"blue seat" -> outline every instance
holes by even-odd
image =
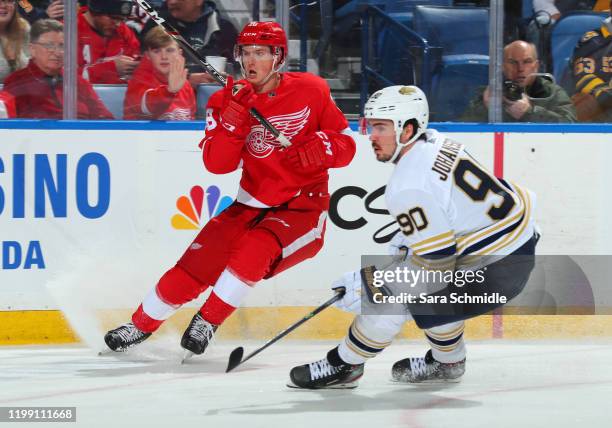
[[[352,0],[336,10],[334,15],[336,19],[342,19],[348,17],[352,15],[357,15],[361,13],[363,9],[369,5],[373,5],[383,9],[387,0]]]
[[[554,26],[551,31],[551,50],[553,73],[555,80],[561,84],[570,94],[574,92],[573,83],[571,76],[570,60],[573,54],[573,51],[581,37],[588,31],[599,28],[608,14],[604,13],[590,12],[574,12],[563,16]]]
[[[385,12],[389,14],[393,18],[405,25],[411,28],[413,27],[414,12],[417,6],[452,6],[454,0],[387,0],[385,4]]]
[[[413,84],[416,82],[415,75],[414,56],[410,51],[410,47],[406,37],[401,35],[394,29],[383,23],[378,30],[376,55],[380,58],[379,65],[379,71],[386,79],[399,84]],[[385,4],[385,11],[392,19],[409,28],[412,28],[414,12],[417,6],[425,4],[436,5],[450,5],[453,0],[387,0]]]
[[[415,10],[414,29],[418,34],[427,39],[430,45],[439,46],[444,49],[443,55],[466,54],[473,54],[488,55],[489,31],[489,12],[487,8],[469,7],[458,8],[450,7],[417,6]]]
[[[198,86],[196,97],[196,102],[197,106],[196,115],[196,119],[204,119],[206,115],[206,107],[208,100],[212,94],[216,92],[222,88],[222,86],[218,84],[202,84]]]
[[[458,119],[476,93],[478,88],[488,83],[489,57],[488,53],[489,37],[489,12],[487,8],[471,7],[435,7],[419,6],[415,8],[414,28],[417,33],[428,41],[429,45],[440,49],[440,54],[436,64],[431,72],[431,92],[429,96],[432,121],[449,121]]]
[[[98,84],[94,84],[93,87],[95,91],[109,111],[113,114],[114,118],[119,120],[123,119],[124,111],[124,100],[127,89],[127,85]]]

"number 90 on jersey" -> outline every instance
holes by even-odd
[[[407,212],[399,215],[396,218],[402,232],[405,236],[409,236],[413,234],[415,230],[420,231],[426,229],[429,223],[421,207],[414,207]]]

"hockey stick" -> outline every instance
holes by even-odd
[[[230,355],[226,372],[229,372],[256,355],[291,332],[304,323],[340,299],[344,296],[344,290],[336,293],[333,297],[307,314],[301,319],[284,330],[271,339],[262,346],[248,355],[243,359],[244,350],[243,347],[239,347],[233,350]]]
[[[224,86],[226,85],[226,78],[216,70],[213,66],[206,62],[204,58],[184,39],[176,29],[163,18],[158,13],[153,7],[144,0],[134,0],[140,8],[144,10],[147,14],[155,23],[163,28],[167,34],[175,40],[192,58],[203,66],[207,73],[211,75],[217,82]],[[252,116],[268,130],[283,147],[288,147],[292,143],[264,117],[253,106],[249,111]]]

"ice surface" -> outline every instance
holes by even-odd
[[[0,406],[77,406],[77,423],[56,424],[52,426],[83,427],[230,427],[234,428],[251,427],[315,428],[334,427],[467,427],[609,427],[611,419],[607,411],[612,393],[612,348],[609,341],[557,342],[534,341],[520,342],[503,340],[468,343],[467,372],[460,384],[417,386],[391,383],[388,378],[392,363],[402,357],[422,355],[427,349],[422,341],[398,341],[367,365],[364,377],[356,390],[304,391],[285,387],[290,367],[319,359],[335,344],[327,342],[306,343],[287,341],[274,345],[229,374],[224,373],[229,353],[235,346],[244,345],[247,354],[264,342],[217,342],[209,355],[195,358],[180,366],[182,353],[176,337],[142,343],[142,348],[127,354],[99,356],[92,349],[79,346],[45,347],[0,347]]]

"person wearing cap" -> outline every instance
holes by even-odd
[[[87,5],[81,8],[78,15],[78,57],[79,73],[87,80],[95,84],[117,84],[126,83],[139,63],[140,53],[140,43],[131,29],[125,24],[125,20],[130,16],[133,4],[130,0],[88,0]]]
[[[111,350],[123,351],[145,340],[182,305],[194,299],[213,286],[213,290],[202,307],[196,313],[181,340],[181,347],[194,354],[202,354],[219,326],[238,308],[250,292],[261,280],[273,277],[315,256],[323,246],[330,197],[328,187],[329,169],[347,166],[355,155],[356,147],[346,119],[331,97],[327,82],[311,73],[279,72],[287,56],[287,39],[284,29],[276,22],[251,22],[244,27],[237,40],[234,56],[241,66],[243,79],[235,83],[230,76],[225,88],[211,96],[206,107],[206,133],[201,145],[204,165],[210,173],[225,174],[240,170],[242,174],[235,201],[206,224],[175,266],[165,273],[134,313],[130,322],[108,332],[104,339]],[[249,113],[251,107],[255,108],[292,143],[286,148]],[[215,200],[215,194],[207,194],[207,204]]]
[[[203,58],[207,56],[222,56],[231,61],[233,57],[233,47],[238,33],[234,25],[220,14],[215,2],[202,0],[166,0],[160,8],[159,15],[174,27],[179,33]],[[206,73],[203,67],[188,56],[187,66],[189,73],[188,80],[195,88],[198,84],[215,82],[211,75]],[[153,20],[149,20],[141,33],[144,37],[150,29],[157,25]]]

